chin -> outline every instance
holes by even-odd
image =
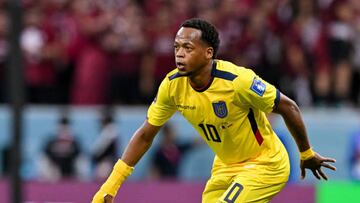
[[[178,74],[182,75],[183,76],[188,76],[192,73],[191,72],[178,70]]]
[[[183,68],[179,69],[181,68],[177,68],[179,74],[183,75],[187,73],[186,69]]]

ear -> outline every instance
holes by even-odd
[[[212,58],[214,54],[214,49],[211,47],[207,47],[206,50],[206,59],[212,59]]]

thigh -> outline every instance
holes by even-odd
[[[233,178],[232,177],[222,176],[215,176],[217,177],[212,177],[208,180],[202,195],[202,203],[214,203],[218,201],[218,200],[230,186],[233,180]]]
[[[241,183],[241,181],[234,181],[218,200],[217,203],[249,203],[247,202],[256,203],[265,203],[270,202],[271,199],[282,190],[286,183],[272,184],[248,184],[245,182]]]

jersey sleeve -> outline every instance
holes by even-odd
[[[162,82],[159,87],[158,92],[154,100],[150,106],[147,113],[147,118],[149,123],[155,126],[161,126],[166,123],[167,120],[175,113],[176,109],[176,107],[171,100],[169,94],[169,79],[165,78]]]
[[[280,98],[280,94],[279,90],[275,88],[275,87],[258,76],[250,69],[246,69],[243,74],[239,77],[235,83],[235,87],[239,97],[241,103],[261,110],[266,113],[270,113],[273,109],[278,103]]]

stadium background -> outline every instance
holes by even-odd
[[[359,202],[360,185],[351,174],[352,137],[360,131],[359,101],[360,41],[360,2],[355,0],[253,0],[204,0],[182,1],[160,0],[107,0],[103,1],[89,0],[23,0],[23,30],[19,39],[23,54],[24,73],[27,105],[24,110],[23,141],[21,146],[23,158],[20,172],[25,183],[24,200],[28,202],[88,202],[100,183],[94,180],[92,166],[88,167],[80,177],[52,182],[41,181],[37,162],[45,141],[52,132],[56,131],[57,121],[66,110],[81,146],[82,153],[87,156],[94,139],[98,136],[102,107],[110,107],[113,111],[119,134],[119,155],[135,130],[145,117],[147,106],[151,101],[164,74],[173,68],[173,37],[183,19],[196,16],[208,19],[218,27],[222,43],[219,53],[219,57],[253,69],[262,77],[275,85],[282,91],[297,101],[303,112],[310,139],[316,151],[336,159],[337,172],[328,171],[329,182],[317,182],[309,173],[305,181],[300,181],[299,177],[297,149],[281,118],[271,114],[271,123],[288,148],[292,164],[292,175],[288,186],[273,202],[325,203],[332,202]],[[121,189],[118,199],[127,202],[199,202],[202,188],[210,172],[212,153],[206,146],[200,145],[182,159],[178,181],[151,181],[147,179],[151,159],[154,155],[152,150],[140,161],[125,187]],[[10,126],[12,117],[9,104],[6,65],[10,54],[8,40],[9,34],[8,3],[2,0],[0,4],[0,100],[2,104],[0,111],[0,149],[7,148],[12,137]],[[170,121],[174,125],[178,143],[197,139],[196,133],[178,114]],[[0,202],[10,202],[8,178],[4,172],[0,182]],[[0,169],[4,168],[4,157],[0,158]],[[153,145],[158,145],[158,138]]]

